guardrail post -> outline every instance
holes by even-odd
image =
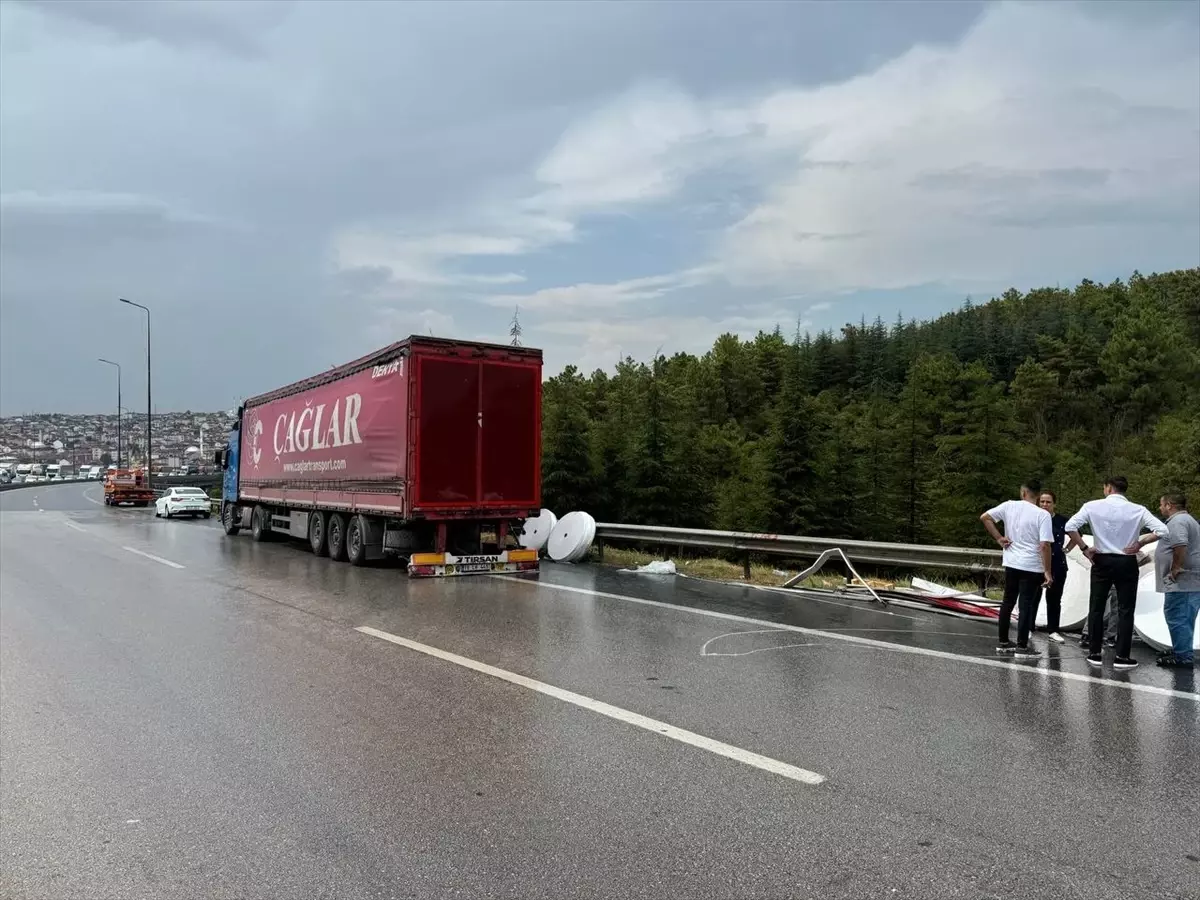
[[[749,581],[751,580],[751,559],[750,554],[747,550],[743,557],[743,568],[744,580]]]
[[[603,563],[604,559],[604,542],[602,537],[595,540],[595,546],[597,553],[597,559],[598,563]]]

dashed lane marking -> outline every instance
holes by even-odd
[[[185,566],[132,547],[127,546],[123,546],[122,549],[175,569],[182,569],[186,568]]]
[[[824,776],[808,770],[688,731],[648,717],[542,682],[462,656],[367,626],[358,626],[357,631],[468,669],[539,693],[659,735],[780,776],[809,785],[818,785],[825,781]]]

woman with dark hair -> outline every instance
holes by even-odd
[[[1042,489],[1037,504],[1051,516],[1053,537],[1051,548],[1051,566],[1052,582],[1043,592],[1047,613],[1047,630],[1049,640],[1058,643],[1064,643],[1065,639],[1060,630],[1061,600],[1068,571],[1064,547],[1067,517],[1056,513],[1056,496],[1053,491]]]

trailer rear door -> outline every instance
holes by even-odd
[[[528,365],[485,362],[481,364],[482,389],[481,406],[481,499],[484,504],[535,506],[539,504],[539,416],[540,370]]]
[[[417,357],[419,394],[419,421],[417,459],[417,507],[467,507],[477,504],[479,495],[478,477],[480,444],[479,403],[480,368],[478,361],[421,355]]]
[[[419,353],[415,355],[418,394],[415,509],[457,511],[536,507],[540,500],[540,365],[499,359]]]

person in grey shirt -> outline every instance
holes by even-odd
[[[1139,546],[1158,540],[1155,556],[1156,589],[1164,595],[1164,614],[1172,641],[1172,651],[1159,656],[1158,665],[1170,667],[1191,667],[1194,662],[1194,638],[1197,616],[1200,612],[1200,523],[1187,511],[1187,499],[1183,494],[1170,493],[1161,496],[1159,507],[1167,526],[1167,535],[1159,539],[1157,535],[1146,535],[1135,542]]]

